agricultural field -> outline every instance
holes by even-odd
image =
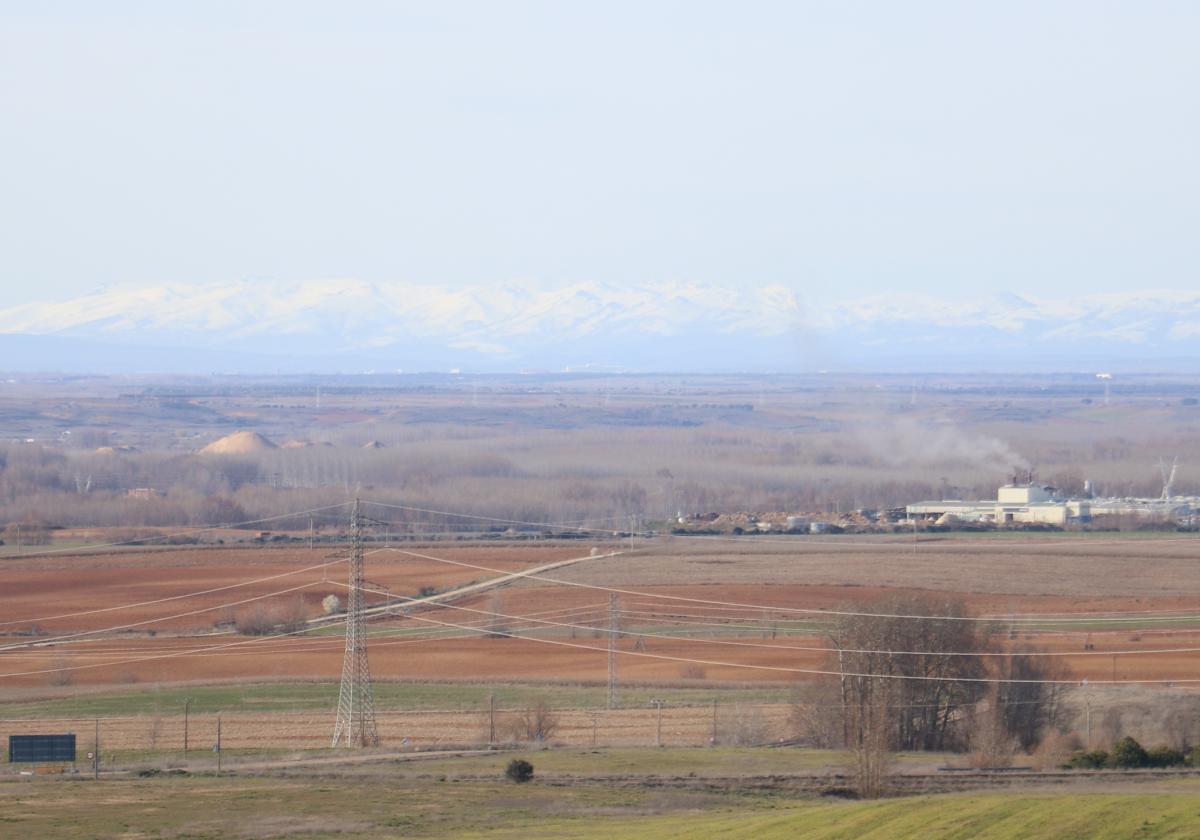
[[[1077,719],[1089,705],[1100,720],[1114,708],[1147,738],[1159,737],[1160,724],[1137,713],[1142,707],[1184,709],[1192,702],[1200,621],[1190,608],[1200,587],[1200,541],[1177,535],[1090,534],[997,538],[938,536],[918,543],[888,538],[702,540],[673,538],[610,543],[406,544],[368,550],[366,568],[376,606],[499,578],[503,584],[411,610],[377,614],[367,626],[382,736],[420,748],[488,742],[494,733],[489,709],[497,709],[501,725],[538,701],[553,707],[561,720],[554,741],[566,745],[704,745],[735,731],[763,742],[791,737],[791,706],[798,690],[830,669],[826,631],[832,613],[852,610],[888,592],[933,594],[960,599],[976,615],[993,617],[996,644],[1053,653],[1075,683],[1063,700]],[[0,590],[5,626],[0,713],[8,732],[31,731],[25,720],[104,718],[105,742],[118,751],[175,750],[183,735],[182,705],[189,703],[193,731],[208,732],[220,711],[231,750],[319,748],[325,743],[345,644],[337,617],[288,633],[238,633],[238,620],[255,605],[299,608],[303,620],[320,621],[323,598],[344,594],[345,553],[335,548],[213,546],[6,560],[9,585]],[[609,594],[619,606],[618,709],[607,709]],[[665,704],[661,736],[651,700]],[[38,592],[55,592],[55,609],[47,610]],[[513,580],[503,576],[551,567]]]
[[[437,762],[402,762],[351,771],[299,770],[284,776],[248,771],[219,777],[209,773],[138,778],[136,774],[93,782],[49,779],[0,781],[0,817],[6,830],[49,840],[79,836],[81,826],[90,837],[150,837],[155,836],[268,838],[299,835],[316,838],[464,837],[679,838],[691,837],[768,838],[937,838],[979,837],[994,840],[1054,840],[1065,837],[1112,838],[1194,838],[1199,790],[1194,779],[1141,782],[1118,793],[1103,781],[1085,780],[1063,787],[928,795],[870,802],[855,802],[739,784],[690,784],[684,771],[670,784],[672,768],[659,763],[660,776],[625,774],[623,783],[589,783],[582,776],[567,780],[553,773],[539,780],[540,754],[533,754],[535,780],[519,787],[500,778],[506,755],[464,766],[480,776]],[[645,755],[591,756],[599,772],[639,763]],[[736,773],[739,756],[725,754],[720,757]]]

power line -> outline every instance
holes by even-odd
[[[897,656],[1013,657],[1018,656],[1051,657],[1156,655],[1200,652],[1200,648],[1179,648],[1119,651],[971,651],[965,652],[943,651],[910,651],[800,646],[776,643],[747,642],[706,638],[698,636],[681,636],[644,632],[639,632],[635,635],[666,640],[803,652],[862,654]],[[437,605],[442,608],[464,611],[503,619],[531,621],[540,625],[578,630],[595,630],[596,628],[583,625],[477,609],[445,603]],[[619,634],[618,616],[622,614],[617,608],[616,596],[612,595],[610,604],[608,633],[610,661],[615,647],[615,640]],[[610,684],[615,684],[615,662],[610,668]]]
[[[7,626],[17,624],[35,624],[57,620],[155,605],[172,601],[201,596],[248,586],[321,568],[329,562],[327,560],[319,564],[274,575],[219,587],[151,600],[50,616],[6,621],[0,622],[0,626]],[[342,558],[335,558],[335,562],[342,562]]]
[[[614,521],[626,519],[626,516],[598,517],[560,522],[539,522],[508,519],[476,514],[423,508],[414,506],[396,504],[373,501],[367,501],[363,503],[380,507],[429,514],[471,519],[481,521],[512,525],[523,525],[544,528],[565,528],[570,530],[587,531],[599,531],[609,534],[613,533],[613,528],[595,528],[585,527],[577,523],[593,521]]]
[[[266,598],[298,591],[321,584],[318,580],[286,589],[255,596],[238,601],[215,605],[169,616],[159,617],[117,626],[47,638],[41,638],[0,647],[0,652],[16,649],[42,647],[66,641],[71,641],[86,637],[135,628],[221,609],[241,605]]]
[[[619,651],[620,655],[692,664],[806,675],[918,681],[925,682],[950,682],[992,684],[1041,684],[1074,686],[1079,684],[1077,680],[1022,679],[973,677],[944,677],[940,676],[850,672],[731,662],[656,654],[642,651]],[[596,653],[606,653],[606,649],[572,642],[526,636],[506,631],[497,630],[493,634],[543,644],[578,649]],[[1103,685],[1200,683],[1200,678],[1184,678],[1180,679],[1134,680],[1093,680],[1091,684]],[[415,615],[407,615],[407,619],[449,627],[458,627],[454,622],[446,622]]]
[[[295,517],[318,513],[344,507],[348,502],[301,511],[260,518],[241,522],[187,529],[182,531],[121,541],[47,550],[31,553],[21,553],[17,559],[35,558],[67,553],[86,553],[101,548],[105,548],[142,545],[148,542],[152,542],[214,531],[232,529]]]
[[[638,597],[674,601],[692,604],[710,605],[751,610],[766,610],[824,616],[886,618],[921,620],[932,620],[986,623],[1000,623],[995,617],[919,615],[842,610],[825,610],[813,608],[774,606],[704,599],[658,593],[641,592],[636,590],[570,581],[531,573],[522,576],[526,579],[585,589]],[[435,561],[498,574],[509,574],[488,567],[434,556],[393,547],[388,550]],[[1018,623],[1037,624],[1051,624],[1096,623],[1092,618],[1076,620],[1064,619],[1019,619]],[[1147,620],[1143,618],[1113,619],[1114,622],[1139,622]],[[1168,620],[1183,620],[1183,616]],[[1200,619],[1200,614],[1191,618]]]

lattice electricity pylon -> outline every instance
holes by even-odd
[[[352,542],[349,566],[349,585],[346,614],[346,644],[333,743],[334,748],[344,739],[346,745],[353,747],[375,746],[379,744],[373,701],[373,693],[367,653],[364,610],[365,605],[364,590],[365,584],[362,531],[363,523],[357,498],[352,509],[351,522]]]

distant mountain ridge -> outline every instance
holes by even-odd
[[[949,368],[1007,362],[1013,371],[1058,359],[1061,368],[1111,361],[1193,357],[1200,353],[1200,291],[1162,291],[1035,299],[1008,294],[963,301],[897,293],[815,305],[793,289],[779,285],[742,288],[695,283],[650,282],[631,286],[581,282],[552,288],[519,283],[449,289],[427,284],[372,282],[346,279],[297,282],[249,280],[210,284],[104,288],[75,298],[0,308],[2,346],[54,355],[56,348],[153,348],[162,358],[138,358],[155,369],[168,370],[177,349],[181,373],[213,361],[215,369],[245,368],[242,372],[262,372],[274,362],[291,370],[352,370],[364,364],[410,369],[514,370],[519,367],[614,367],[635,370],[800,370],[842,366],[883,369],[907,366],[924,369],[944,357]],[[6,352],[5,369],[39,369],[36,359],[16,359]]]

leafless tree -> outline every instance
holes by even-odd
[[[881,679],[895,684],[889,691],[893,707],[894,746],[899,749],[938,751],[963,745],[962,712],[982,696],[983,684],[975,681],[986,675],[981,658],[956,654],[985,650],[988,639],[975,622],[960,620],[966,615],[961,601],[927,596],[894,596],[874,601],[858,611],[869,614],[845,616],[829,633],[834,649],[828,667],[841,673],[841,695],[846,706],[863,696],[878,697],[882,690],[863,688]]]
[[[867,799],[878,798],[886,792],[888,778],[893,760],[893,744],[895,736],[894,701],[897,694],[895,681],[876,677],[855,679],[851,685],[845,715],[848,747],[852,758],[851,769],[855,787],[860,797]]]
[[[814,681],[800,684],[794,691],[789,711],[788,722],[791,737],[801,744],[818,749],[831,749],[843,746],[845,733],[838,684],[834,682]]]
[[[973,765],[981,768],[997,768],[1010,766],[1018,748],[1018,741],[1009,731],[1005,714],[1006,708],[998,702],[999,686],[995,686],[989,693],[988,697],[975,708],[971,716],[970,740],[971,756]]]
[[[552,738],[559,726],[559,717],[549,706],[544,699],[539,698],[533,706],[516,715],[511,721],[511,732],[514,740],[525,742],[543,742]]]
[[[996,676],[1007,682],[997,682],[994,700],[1005,733],[1015,739],[1017,746],[1026,751],[1034,749],[1047,732],[1058,729],[1064,719],[1063,700],[1071,674],[1065,666],[1049,657],[1031,656],[1022,651],[1016,651],[1009,656],[998,658]]]

